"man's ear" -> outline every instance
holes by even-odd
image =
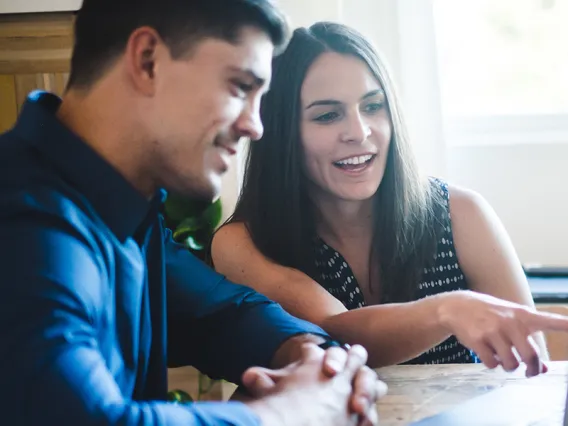
[[[161,40],[157,31],[150,27],[140,27],[131,34],[127,43],[125,54],[126,63],[129,76],[135,88],[141,93],[147,96],[153,96],[155,89],[155,79],[157,48]]]

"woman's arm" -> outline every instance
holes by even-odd
[[[319,325],[337,339],[349,343],[357,343],[366,347],[369,353],[369,365],[377,367],[399,363],[413,358],[446,339],[453,334],[465,345],[476,352],[487,367],[493,368],[501,364],[506,370],[514,370],[520,365],[511,348],[516,348],[522,361],[527,364],[526,376],[535,375],[543,371],[542,360],[528,336],[542,330],[568,331],[568,318],[558,315],[534,312],[527,298],[527,306],[499,299],[490,295],[469,291],[448,292],[409,303],[373,306],[347,311],[345,307],[317,283],[299,271],[278,265],[264,257],[255,247],[245,227],[241,224],[236,223],[225,226],[218,231],[213,241],[212,256],[217,270],[232,280],[249,286],[279,303],[290,313]],[[473,236],[478,233],[476,224],[472,222]],[[454,220],[461,221],[459,207]],[[462,233],[458,222],[458,240]],[[485,245],[481,243],[479,250],[487,250]]]
[[[216,269],[233,281],[245,284],[279,303],[291,314],[319,325],[335,338],[351,344],[357,343],[366,347],[369,352],[369,364],[373,367],[395,364],[411,359],[450,336],[451,332],[440,323],[437,312],[444,298],[434,297],[410,303],[373,306],[347,311],[343,304],[305,274],[297,270],[281,266],[263,256],[254,245],[245,227],[238,222],[222,227],[215,236],[212,247],[212,255]]]
[[[450,198],[450,208],[455,248],[459,263],[471,290],[523,305],[531,309],[535,308],[529,286],[513,245],[503,225],[492,208],[483,197],[472,191],[454,186],[449,186]],[[548,360],[548,353],[543,335],[539,331],[534,337],[540,349],[542,358]]]

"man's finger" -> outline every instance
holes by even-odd
[[[296,362],[278,370],[274,370],[261,367],[252,367],[245,371],[242,378],[243,385],[251,395],[258,397],[265,395],[283,378],[288,376],[293,369],[296,368],[298,363]]]
[[[378,426],[379,424],[378,410],[376,408],[372,408],[369,412],[369,416],[359,418],[358,426]]]
[[[321,360],[325,354],[325,351],[314,343],[304,343],[301,347],[301,352],[300,363],[321,362]]]
[[[377,381],[375,385],[376,389],[377,400],[387,395],[388,391],[388,386],[386,383],[379,379],[377,379]]]
[[[387,393],[387,387],[385,383],[380,381],[376,373],[364,365],[358,372],[354,382],[354,388],[352,397],[350,401],[350,409],[354,412],[358,414],[358,426],[370,426],[378,424],[378,413],[376,405],[378,399]]]
[[[350,380],[353,380],[360,368],[364,366],[367,362],[368,354],[365,348],[360,345],[354,345],[347,351],[347,359],[344,371]]]
[[[387,387],[385,383],[379,380],[377,374],[368,367],[364,366],[358,371],[353,384],[353,393],[350,400],[350,406],[352,411],[362,416],[368,415],[370,408],[374,407],[378,399],[387,393]]]
[[[325,354],[323,368],[323,372],[327,377],[332,377],[341,372],[345,367],[347,359],[347,351],[342,348],[338,347],[331,347],[325,351]]]
[[[269,370],[264,368],[258,367],[252,367],[245,371],[242,378],[243,385],[249,393],[251,395],[254,397],[260,397],[265,395],[273,389],[276,384],[274,380],[270,376],[268,373]]]

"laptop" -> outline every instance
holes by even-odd
[[[451,409],[441,413],[413,423],[416,426],[533,426],[568,426],[567,408],[568,404],[568,390],[565,382],[561,385],[544,385],[532,386],[528,384],[509,384],[463,403]]]

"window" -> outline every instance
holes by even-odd
[[[456,144],[501,143],[568,142],[568,0],[433,0],[438,62],[441,90],[442,108],[447,141]]]

